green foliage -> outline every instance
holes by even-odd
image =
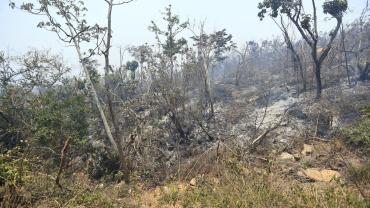
[[[367,106],[361,110],[362,113],[366,115],[364,116],[370,117],[370,105]]]
[[[347,0],[326,0],[323,5],[323,10],[325,14],[329,14],[333,16],[334,17],[341,18],[343,14],[348,8],[348,4]]]
[[[122,176],[122,172],[119,171],[120,165],[118,156],[114,156],[107,152],[103,152],[100,150],[96,149],[94,152],[90,152],[90,156],[92,157],[94,161],[89,164],[87,171],[90,177],[97,180],[101,180],[106,182],[110,182],[115,179],[120,179],[120,176]]]
[[[353,167],[349,169],[349,180],[358,184],[367,185],[365,184],[370,184],[370,162],[368,161],[365,162],[357,167]]]
[[[310,15],[305,15],[301,17],[303,18],[302,19],[300,23],[301,23],[302,28],[307,29],[305,30],[310,30],[311,28],[311,23],[312,19]]]
[[[97,70],[97,68],[98,64],[96,60],[85,59],[84,61],[85,65],[87,68],[89,72],[91,81],[93,82],[91,83],[98,84],[100,79],[101,79],[101,76]],[[83,81],[86,82],[86,81],[87,80]],[[87,89],[87,86],[86,87]]]
[[[135,72],[135,71],[138,67],[139,65],[137,61],[128,61],[126,64],[126,65],[127,70],[134,72]]]
[[[99,35],[105,32],[107,28],[101,27],[97,24],[89,26],[85,18],[87,9],[85,6],[84,1],[68,0],[61,1],[59,0],[39,0],[41,1],[23,2],[19,7],[11,0],[9,4],[11,8],[18,8],[27,12],[34,14],[42,15],[46,18],[38,23],[37,27],[46,29],[46,30],[54,32],[58,34],[58,36],[62,41],[70,43],[74,39],[78,37],[79,41],[84,42],[90,42],[93,40],[99,39]],[[90,54],[94,54],[94,50],[89,50]],[[72,27],[74,32],[68,33]]]
[[[139,63],[138,62],[134,60],[135,61],[128,61],[126,64],[126,69],[130,71],[131,73],[131,79],[134,80],[135,80],[135,72],[139,66]]]
[[[129,51],[134,58],[142,65],[145,63],[149,62],[153,54],[153,50],[152,50],[151,46],[146,43],[146,44],[141,45],[136,47],[133,47],[129,48]]]
[[[97,186],[94,186],[84,178],[70,179],[65,181],[66,185],[70,190],[68,191],[62,190],[55,185],[55,181],[51,176],[37,170],[32,172],[29,170],[25,169],[24,181],[21,186],[19,183],[15,186],[0,186],[0,207],[72,207],[114,207],[114,197],[104,193],[105,190],[103,190]]]
[[[30,163],[26,158],[24,158],[20,148],[15,148],[10,150],[3,154],[0,154],[0,207],[17,207],[23,202],[23,198],[18,192],[19,188],[25,184],[25,178],[24,174]]]
[[[2,129],[2,137],[0,141],[0,152],[3,153],[9,149],[21,144],[22,138],[27,137],[29,129],[22,127],[25,125],[20,122],[26,114],[27,116],[27,110],[23,107],[24,103],[24,98],[22,97],[24,92],[21,88],[14,86],[9,86],[3,90],[3,94],[0,97],[0,129]],[[25,129],[21,132],[20,129]]]
[[[213,34],[211,34],[211,42],[214,43],[215,52],[215,56],[216,60],[220,62],[226,59],[225,53],[229,51],[236,46],[234,44],[232,41],[232,35],[227,33],[226,34],[226,29],[224,29],[219,31],[218,31]]]
[[[0,155],[0,186],[8,185],[15,186],[21,183],[22,181],[21,175],[19,170],[20,168],[19,167],[21,160],[14,160],[13,161],[11,152],[9,151],[8,153]]]
[[[235,45],[232,40],[232,35],[227,33],[225,28],[224,30],[217,31],[211,34],[209,34],[203,33],[198,36],[193,36],[192,38],[195,42],[195,46],[197,46],[203,50],[205,50],[204,52],[208,54],[213,57],[208,57],[211,61],[220,62],[224,61],[227,57],[225,54],[235,47]]]
[[[87,121],[87,114],[89,110],[86,105],[84,96],[67,92],[50,90],[40,96],[34,100],[31,105],[33,121],[33,136],[40,145],[47,146],[59,152],[66,138],[71,138],[73,143],[74,144],[83,147],[87,142],[87,130],[88,126]]]
[[[302,2],[299,0],[265,0],[262,2],[258,3],[258,9],[260,9],[260,13],[259,11],[258,16],[262,21],[265,18],[266,14],[274,18],[278,17],[279,13],[290,15],[297,9],[302,6]]]
[[[367,152],[370,152],[370,117],[365,117],[358,122],[354,125],[343,130],[342,133],[344,137],[346,143],[354,147]]]
[[[173,60],[177,54],[184,52],[186,47],[187,43],[186,39],[182,38],[176,39],[176,36],[180,33],[186,28],[187,28],[189,23],[187,22],[180,23],[179,16],[172,13],[172,6],[170,5],[165,8],[165,12],[162,14],[164,15],[163,20],[166,22],[167,26],[164,30],[160,29],[154,21],[152,21],[152,25],[148,29],[156,34],[156,38],[158,42],[162,47],[164,55],[170,59]],[[160,40],[162,35],[164,37],[164,41]]]
[[[80,195],[79,195],[71,200],[66,207],[70,207],[70,208],[83,206],[84,207],[90,207],[109,208],[114,207],[114,205],[112,199],[109,198],[102,194],[97,191],[95,192],[88,191],[84,193]]]
[[[262,21],[266,15],[271,16],[269,17],[276,18],[280,14],[284,14],[293,19],[300,18],[300,14],[305,23],[307,23],[308,19],[303,17],[307,15],[302,12],[303,4],[301,0],[265,0],[261,2],[257,6],[259,10],[258,16]],[[323,5],[323,9],[325,14],[329,14],[336,18],[342,18],[344,12],[348,9],[348,5],[347,0],[326,0]],[[306,29],[303,25],[301,26]],[[308,26],[307,24],[304,25]]]
[[[166,185],[166,190],[163,189],[161,190],[163,194],[160,200],[161,201],[163,201],[165,203],[175,204],[180,198],[180,191],[176,184],[171,184],[167,186]]]

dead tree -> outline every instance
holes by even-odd
[[[235,85],[238,86],[240,85],[240,81],[242,78],[247,67],[248,57],[248,45],[247,45],[239,50],[237,49],[233,50],[236,52],[238,58],[238,62],[237,69],[235,76]]]
[[[297,72],[299,72],[303,87],[303,91],[306,91],[307,89],[307,83],[306,78],[304,72],[303,65],[301,59],[294,46],[294,44],[290,35],[289,34],[288,28],[289,26],[285,23],[282,15],[280,15],[280,23],[278,22],[273,18],[272,18],[275,23],[279,28],[282,31],[285,43],[287,47],[290,51],[292,56],[294,67]]]

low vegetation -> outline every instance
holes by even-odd
[[[344,141],[348,144],[367,153],[368,155],[370,152],[370,105],[362,110],[363,116],[360,120],[350,127],[343,129],[343,133]]]
[[[122,48],[118,52],[112,42],[114,34],[112,11],[135,1],[102,0],[106,7],[105,22],[99,19],[100,24],[91,23],[86,3],[92,4],[96,1],[72,0],[41,0],[29,2],[9,2],[10,8],[19,10],[40,19],[37,27],[53,33],[58,40],[74,49],[80,68],[81,76],[75,76],[69,62],[60,55],[54,55],[55,49],[44,50],[34,49],[14,55],[0,48],[0,207],[219,207],[370,207],[370,104],[370,82],[370,11],[368,2],[356,20],[347,25],[343,25],[351,0],[325,0],[322,5],[323,11],[319,10],[315,0],[309,1],[312,15],[302,11],[310,11],[302,1],[262,0],[256,8],[260,19],[271,18],[283,35],[264,41],[246,40],[244,45],[237,45],[233,37],[226,28],[208,32],[205,22],[189,22],[174,14],[172,4],[164,9],[162,22],[147,22],[156,42]],[[332,31],[317,31],[322,16],[336,24]],[[112,57],[120,57],[119,64],[114,62]]]

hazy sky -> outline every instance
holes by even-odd
[[[146,42],[153,43],[153,34],[147,30],[151,20],[161,21],[161,12],[170,2],[173,6],[174,13],[179,14],[182,20],[206,20],[207,28],[209,32],[219,29],[226,28],[228,32],[232,34],[236,43],[241,44],[248,40],[260,40],[270,38],[281,35],[271,20],[267,19],[261,22],[257,17],[258,9],[255,7],[260,0],[135,0],[134,2],[115,8],[113,12],[113,48],[117,49],[119,46],[138,45]],[[72,48],[68,48],[62,43],[57,38],[53,33],[40,29],[36,28],[39,18],[17,10],[11,10],[8,5],[8,0],[0,0],[0,50],[8,51],[14,55],[19,54],[30,48],[47,49],[51,48],[53,52],[63,54],[68,63],[74,67],[78,67],[78,62]],[[103,24],[105,23],[106,11],[106,3],[102,0],[85,0],[89,10],[88,17],[91,23],[97,22]],[[349,22],[358,17],[362,9],[365,5],[366,0],[348,0],[350,10],[345,17],[345,22]],[[332,26],[330,22],[323,19],[324,15],[321,15],[321,25],[320,30],[328,30]],[[117,63],[119,57],[115,54],[112,62]],[[321,5],[325,0],[317,0],[317,5]],[[311,2],[311,0],[304,0],[304,2]]]

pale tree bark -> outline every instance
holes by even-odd
[[[91,94],[95,102],[97,107],[104,126],[105,131],[110,142],[114,150],[118,153],[119,153],[118,145],[117,144],[114,139],[109,125],[97,93],[94,85],[91,79],[91,76],[87,66],[86,65],[85,60],[81,52],[80,47],[76,39],[73,39],[74,46],[79,58],[81,65],[86,76],[86,79],[90,89]]]
[[[112,46],[111,42],[112,36],[112,15],[113,7],[119,5],[125,4],[134,1],[132,0],[126,1],[122,1],[118,3],[115,3],[114,0],[104,0],[108,4],[107,23],[107,35],[105,44],[105,48],[102,53],[103,53],[105,62],[105,68],[104,66],[105,73],[104,82],[107,101],[109,113],[114,129],[114,140],[116,147],[117,145],[117,150],[120,161],[121,168],[123,172],[123,176],[126,183],[129,183],[130,179],[130,162],[125,156],[123,150],[123,141],[122,130],[120,129],[116,115],[116,112],[113,105],[113,101],[112,94],[110,90],[109,79],[110,71],[112,71],[110,63],[110,50]]]
[[[234,51],[238,54],[239,58],[237,69],[235,77],[235,85],[238,87],[240,85],[240,81],[242,77],[245,72],[244,70],[246,70],[247,64],[248,47],[246,46],[240,50],[236,50]]]
[[[342,47],[344,54],[345,64],[347,75],[347,79],[349,87],[351,87],[351,82],[349,68],[347,53],[346,49],[345,40],[345,33],[343,24],[342,22],[341,29],[341,35]]]
[[[212,117],[214,114],[213,102],[213,98],[211,90],[211,85],[210,78],[209,74],[211,61],[210,58],[210,54],[212,49],[210,45],[205,42],[208,40],[204,40],[205,31],[204,30],[204,21],[200,26],[200,30],[199,34],[195,34],[195,32],[193,32],[195,35],[199,37],[198,54],[201,61],[201,66],[203,78],[204,91],[204,95],[206,100],[206,107],[210,106],[211,114]]]

